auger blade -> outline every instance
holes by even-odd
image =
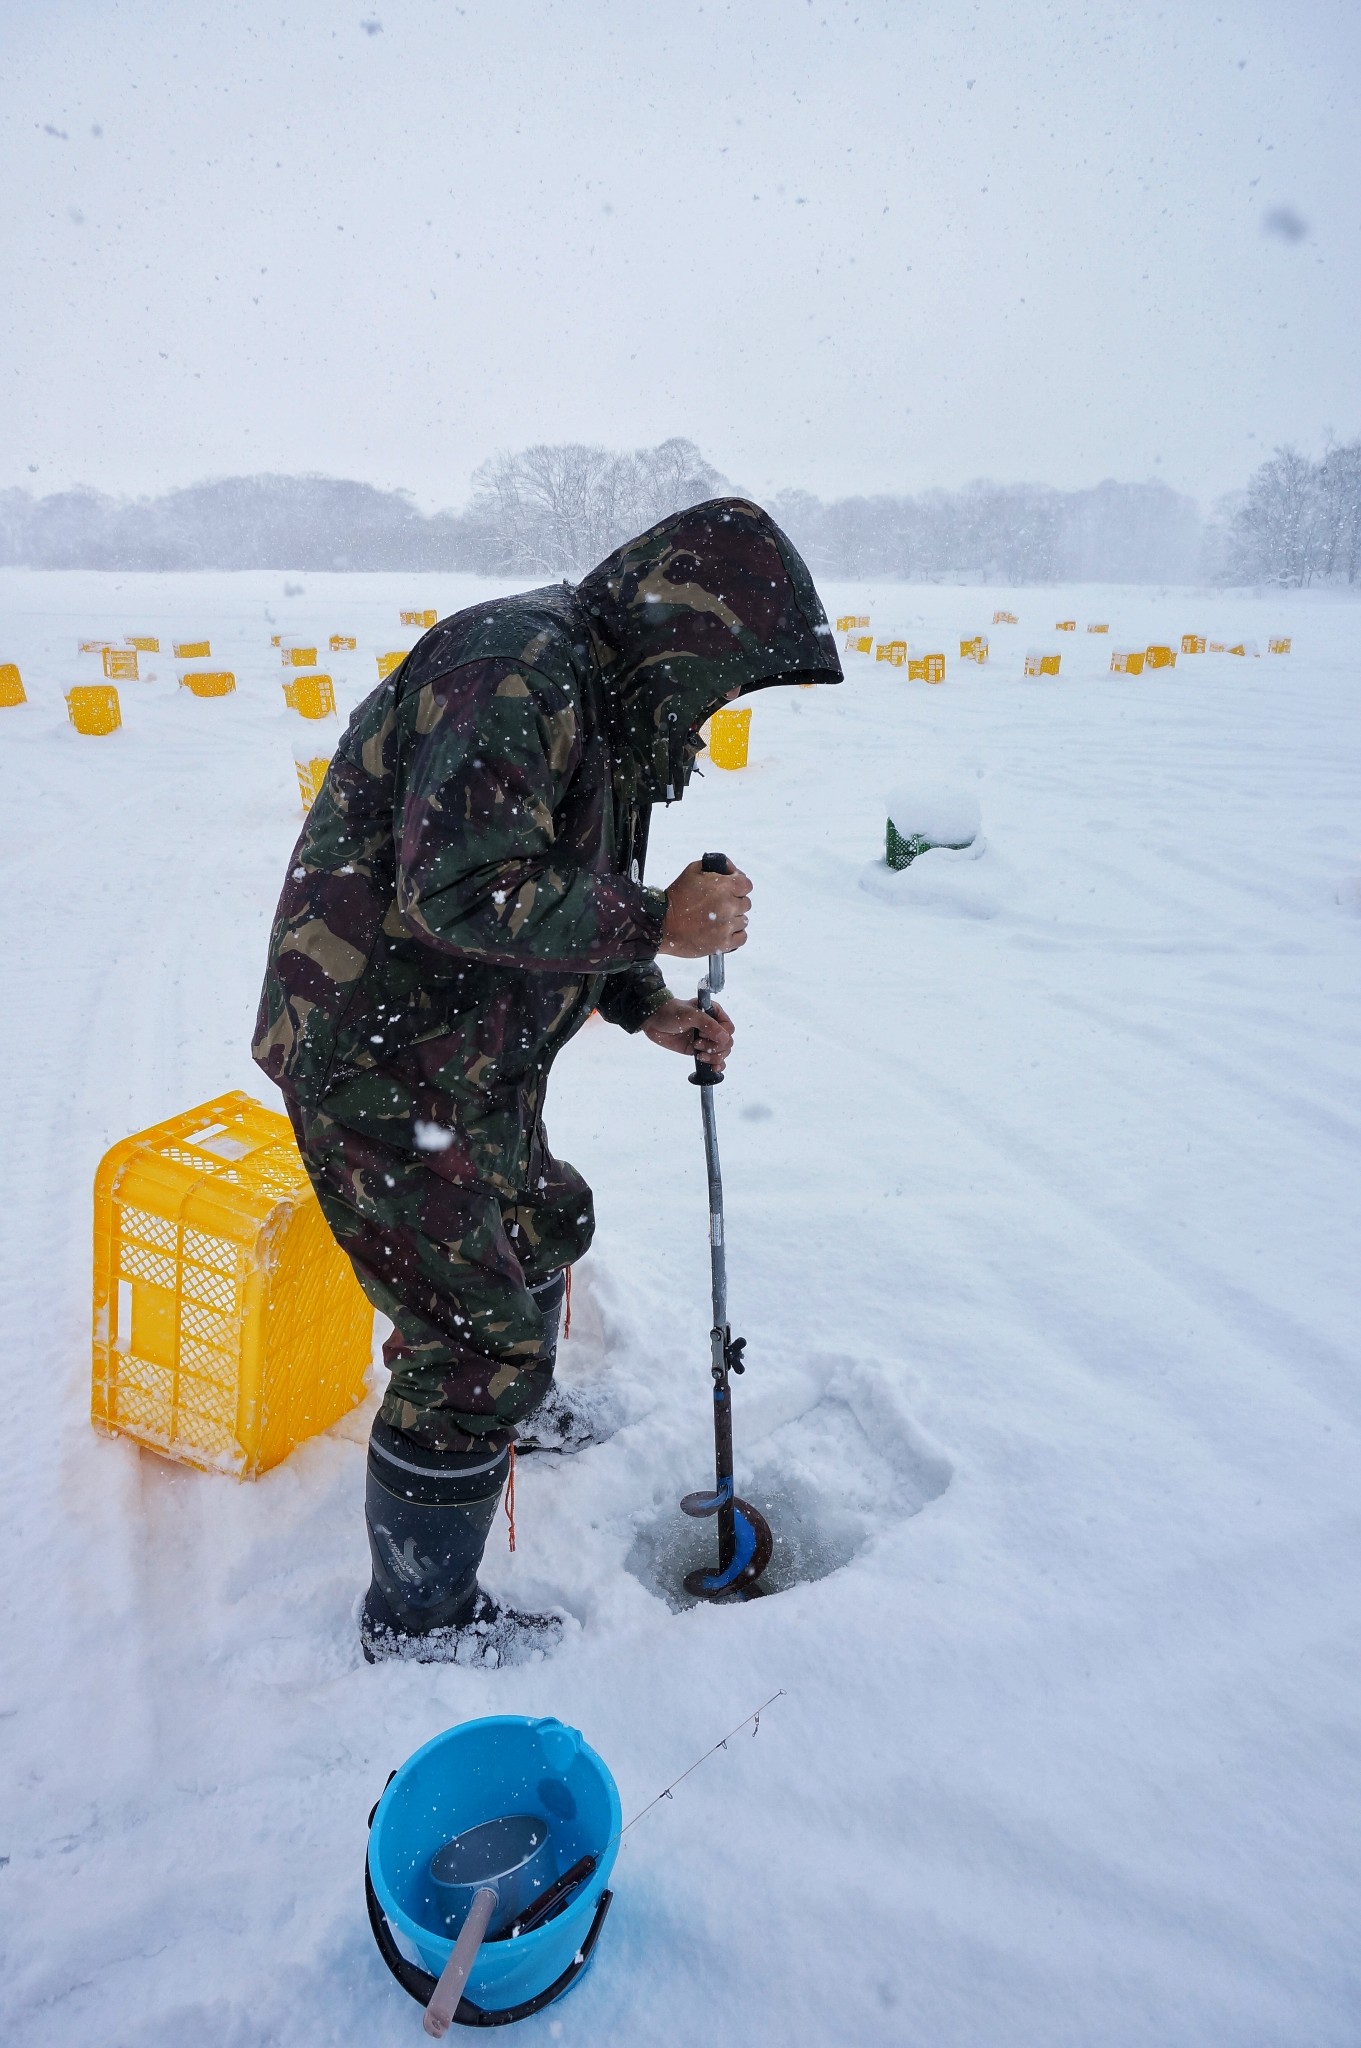
[[[694,1518],[702,1518],[716,1515],[734,1496],[732,1480],[728,1479],[722,1487],[711,1493],[697,1491],[688,1494],[682,1498],[680,1505],[682,1512]]]
[[[687,1574],[683,1582],[686,1591],[695,1597],[714,1599],[733,1592],[746,1592],[754,1586],[769,1565],[773,1551],[773,1536],[765,1517],[748,1502],[734,1496],[732,1503],[735,1541],[733,1558],[725,1570],[698,1569]],[[695,1501],[705,1496],[693,1495],[686,1498]]]

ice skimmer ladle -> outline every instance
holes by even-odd
[[[441,1847],[430,1860],[429,1875],[441,1909],[451,1925],[461,1922],[455,1943],[427,2005],[423,2022],[426,2033],[441,2039],[453,2019],[483,1940],[514,1937],[535,1930],[565,1905],[569,1895],[594,1872],[599,1858],[585,1855],[555,1879],[550,1824],[538,1815],[513,1813],[464,1830]],[[502,1922],[497,1934],[490,1934],[492,1918],[499,1913]]]

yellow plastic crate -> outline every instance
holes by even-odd
[[[1207,651],[1214,653],[1222,653],[1226,652],[1225,642],[1219,641],[1209,640]]]
[[[869,615],[842,615],[838,617],[836,631],[843,633],[869,627],[870,622]]]
[[[132,648],[110,648],[102,650],[102,664],[105,677],[111,680],[138,680],[138,652]]]
[[[966,639],[961,639],[959,643],[960,659],[971,660],[980,665],[985,664],[989,657],[989,643],[986,636],[979,634]]]
[[[1149,670],[1175,667],[1177,657],[1175,651],[1168,645],[1154,644],[1147,647],[1145,651],[1145,669]]]
[[[211,649],[209,640],[194,641],[173,642],[173,651],[175,658],[183,660],[211,659]]]
[[[1032,650],[1025,655],[1024,670],[1025,676],[1056,676],[1060,673],[1061,655],[1057,653],[1047,653],[1036,650]]]
[[[340,1418],[362,1398],[372,1342],[373,1311],[323,1219],[286,1118],[235,1091],[117,1143],[103,1158],[95,1182],[92,1423],[104,1433],[126,1435],[170,1458],[203,1468],[254,1478]]]
[[[892,640],[877,643],[875,649],[875,661],[885,660],[895,666],[905,666],[908,658],[908,643],[904,640]]]
[[[1085,630],[1090,634],[1105,634],[1109,632],[1109,625],[1105,622],[1089,623]]]
[[[438,621],[438,612],[429,608],[419,610],[402,610],[399,615],[402,626],[417,627],[428,630],[434,627]]]
[[[1056,622],[1054,630],[1068,632],[1076,632],[1077,623],[1076,620],[1068,620]]]
[[[354,651],[358,645],[355,637],[341,634],[332,634],[329,638],[329,648],[331,652]]]
[[[305,669],[315,669],[318,661],[318,648],[314,645],[304,645],[297,643],[281,644],[282,665]]]
[[[1185,634],[1181,637],[1180,652],[1184,655],[1203,654],[1206,650],[1206,640],[1204,636]]]
[[[407,658],[407,653],[404,649],[378,654],[376,658],[379,680],[384,680],[394,672]]]
[[[233,672],[192,671],[184,673],[180,680],[195,696],[203,698],[224,696],[235,692],[236,680]]]
[[[20,705],[26,702],[26,695],[18,666],[14,664],[0,664],[0,708],[6,708]]]
[[[319,756],[305,760],[295,757],[295,765],[304,814],[308,812],[315,801],[330,764],[330,756]]]
[[[932,653],[916,658],[908,658],[907,667],[909,680],[919,680],[933,684],[943,683],[945,676],[945,657],[943,653]]]
[[[874,643],[871,634],[852,633],[847,635],[844,644],[844,651],[857,653],[863,655],[869,655],[873,650]]]
[[[1145,660],[1145,650],[1112,650],[1110,672],[1137,675],[1142,674]]]
[[[1286,636],[1268,638],[1268,654],[1287,654],[1291,652],[1292,642],[1291,637]]]
[[[715,766],[728,770],[740,770],[747,765],[748,759],[751,707],[726,707],[714,713],[708,725],[707,742],[709,757]]]
[[[139,653],[160,653],[160,642],[158,637],[152,636],[128,636],[126,640],[127,647]]]
[[[1013,625],[1018,623],[1018,616],[1004,610],[995,610],[992,619],[993,625],[1004,623]]]
[[[309,675],[302,675],[282,686],[287,704],[305,718],[315,720],[334,715],[336,707],[332,678],[323,672]]]
[[[78,642],[80,654],[96,653],[101,653],[113,644],[107,640],[93,639],[83,639]]]
[[[65,693],[70,721],[77,731],[88,736],[106,735],[121,727],[121,713],[117,688],[111,684],[74,686]]]

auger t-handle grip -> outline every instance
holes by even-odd
[[[720,951],[708,955],[708,973],[698,992],[699,1007],[707,1012],[712,1009],[712,995],[724,988],[725,956]],[[695,1070],[689,1078],[693,1084],[704,1086],[720,1085],[723,1079],[722,1073],[701,1060],[697,1053],[695,1061]],[[733,865],[725,854],[713,852],[703,854],[700,871],[723,874],[733,872]]]

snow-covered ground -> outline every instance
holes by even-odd
[[[494,1536],[486,1576],[499,1592],[563,1605],[578,1624],[550,1662],[497,1674],[362,1664],[350,1612],[367,1572],[360,1497],[369,1404],[254,1485],[202,1475],[94,1435],[87,1421],[91,1179],[115,1139],[234,1086],[268,1096],[247,1051],[270,914],[300,817],[272,631],[356,634],[335,672],[344,710],[368,687],[401,605],[456,609],[486,588],[457,577],[63,576],[0,574],[0,661],[20,661],[31,703],[0,713],[4,1040],[0,1748],[0,2034],[25,2048],[414,2042],[421,2021],[374,1951],[360,1889],[366,1816],[390,1769],[438,1729],[485,1711],[552,1713],[579,1725],[615,1770],[627,1817],[769,1693],[786,1695],[628,1836],[597,1961],[580,1988],[522,2030],[526,2041],[916,2048],[1339,2048],[1361,2029],[1358,1649],[1361,1410],[1356,1338],[1361,930],[1361,607],[1327,596],[829,587],[827,603],[952,657],[942,688],[854,657],[843,690],[759,697],[746,773],[713,773],[654,827],[652,878],[717,845],[755,876],[754,936],[729,973],[739,1047],[721,1100],[734,1322],[751,1343],[735,1402],[739,1473],[813,1580],[741,1609],[675,1611],[647,1582],[709,1466],[707,1269],[699,1108],[681,1062],[594,1023],[556,1073],[549,1131],[595,1184],[600,1222],[561,1370],[610,1393],[624,1426],[574,1464],[521,1466],[516,1556]],[[59,685],[98,677],[79,635],[207,634],[240,683],[225,701],[177,694],[169,659],[123,691],[124,730],[84,740],[66,725]],[[901,783],[976,794],[983,844],[883,868],[884,791]],[[1110,647],[1191,633],[1257,639],[1261,659],[1204,656],[1139,680],[1106,673]],[[1022,680],[1026,647],[1062,648],[1059,679]],[[990,667],[961,665],[957,638],[985,631]]]

